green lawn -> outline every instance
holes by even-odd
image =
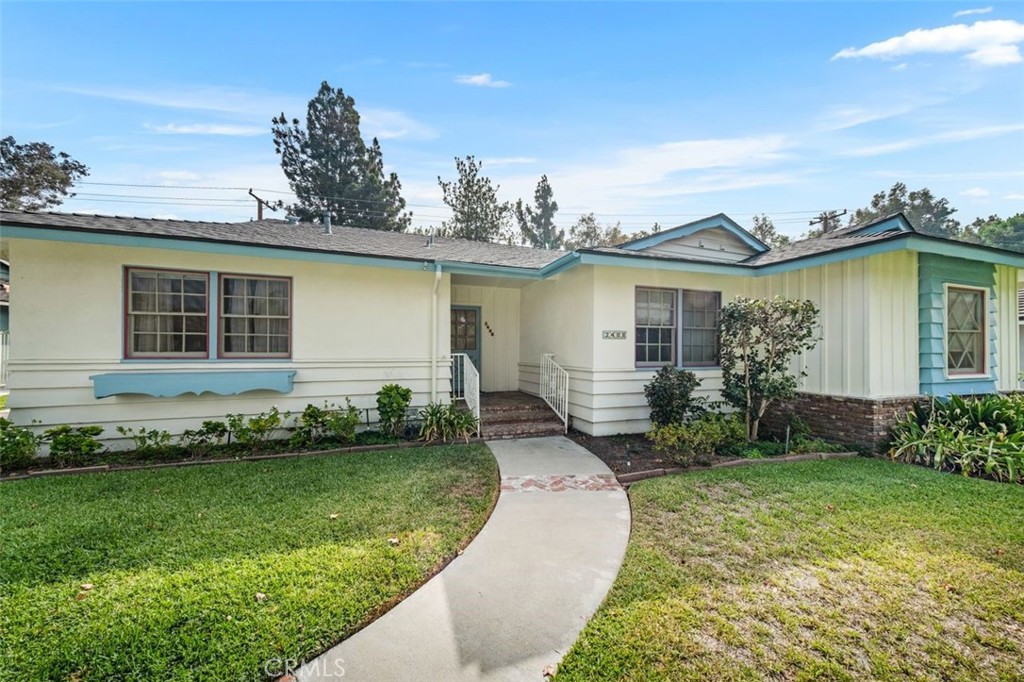
[[[735,680],[739,679],[1024,680],[1024,487],[976,480],[878,460],[857,459],[762,466],[666,477],[637,484],[630,489],[634,525],[625,563],[605,604],[587,626],[559,669],[558,680]]]
[[[414,587],[481,528],[496,496],[497,464],[483,445],[398,450],[347,455],[29,480],[0,484],[0,680],[258,680],[264,678],[264,661],[273,657],[303,659],[327,649]]]

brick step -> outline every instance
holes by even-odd
[[[529,413],[535,413],[549,411],[551,409],[544,401],[538,401],[537,403],[509,405],[491,405],[485,404],[481,405],[481,412],[484,414],[492,414],[497,415],[499,414],[520,412]]]
[[[509,423],[532,422],[558,421],[557,416],[548,407],[544,410],[538,411],[525,411],[489,413],[482,412],[481,417],[482,422],[486,424],[504,424]]]
[[[482,438],[495,440],[525,437],[555,435],[564,435],[564,426],[562,422],[556,419],[540,421],[491,424],[484,422],[482,426]]]

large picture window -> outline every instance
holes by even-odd
[[[986,322],[984,290],[950,286],[946,292],[946,354],[947,372],[951,375],[973,375],[985,373]]]
[[[222,357],[235,357],[243,355],[286,357],[290,354],[290,280],[277,278],[223,275],[220,282],[221,299],[220,344]]]
[[[290,278],[243,275],[214,275],[204,272],[177,271],[148,268],[125,268],[125,357],[131,359],[208,359],[215,340],[218,357],[228,359],[261,358],[286,358],[291,356],[291,282]]]
[[[685,367],[708,367],[718,365],[719,318],[721,303],[721,292],[637,287],[635,297],[635,359],[637,367],[653,367],[667,365],[677,365]]]
[[[157,270],[129,269],[126,274],[126,356],[133,358],[204,358],[208,356],[208,276],[204,273],[178,272]]]

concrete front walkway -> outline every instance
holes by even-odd
[[[299,670],[296,676],[303,682],[337,680],[416,681],[542,680],[545,666],[557,664],[608,592],[621,564],[629,535],[630,513],[627,497],[603,462],[586,450],[563,436],[488,442],[499,464],[503,488],[492,516],[466,550],[430,581],[378,620]]]

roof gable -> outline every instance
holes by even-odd
[[[618,248],[635,251],[642,251],[655,248],[668,242],[691,236],[707,230],[717,229],[725,232],[746,246],[749,250],[747,256],[768,251],[769,247],[723,213],[715,215],[665,230],[661,232],[620,244]]]

